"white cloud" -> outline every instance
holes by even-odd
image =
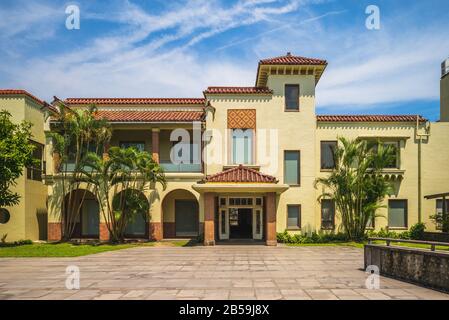
[[[0,70],[13,76],[3,86],[23,87],[48,100],[55,94],[62,97],[73,96],[201,96],[201,92],[209,85],[253,85],[258,59],[278,55],[290,51],[296,54],[328,59],[329,65],[317,88],[317,107],[330,112],[341,112],[345,110],[368,110],[380,104],[421,100],[436,100],[439,95],[439,62],[448,54],[449,40],[440,35],[441,25],[435,24],[422,29],[412,25],[405,31],[393,21],[383,21],[381,32],[364,30],[364,25],[338,28],[323,22],[336,16],[345,17],[346,11],[331,11],[317,16],[306,4],[311,1],[291,0],[280,4],[272,0],[242,0],[228,7],[217,1],[186,1],[156,15],[143,10],[131,2],[124,0],[118,2],[108,14],[98,14],[85,10],[85,18],[105,20],[118,23],[122,26],[109,34],[100,36],[76,50],[60,54],[41,57],[32,57],[26,62],[0,65]],[[263,23],[264,30],[210,51],[216,54],[203,55],[198,52],[195,45],[228,30]],[[12,28],[7,34],[12,37],[16,32],[25,32],[31,26],[38,24],[39,19],[31,17],[16,30]],[[231,58],[226,55],[227,50],[236,46],[245,47],[248,54]],[[285,13],[296,13],[290,20]]]

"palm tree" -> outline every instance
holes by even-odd
[[[129,148],[123,149],[116,147],[111,147],[108,152],[108,158],[103,158],[94,153],[89,153],[84,159],[82,163],[81,175],[79,178],[79,182],[86,182],[93,186],[94,193],[99,201],[101,211],[107,226],[112,242],[123,242],[125,229],[129,222],[133,220],[135,216],[143,211],[148,212],[148,202],[140,197],[142,193],[153,188],[156,183],[160,183],[166,189],[166,181],[162,167],[156,162],[152,158],[148,152],[138,150],[134,148]]]
[[[390,147],[385,147],[380,143],[371,144],[363,140],[348,140],[344,138],[339,138],[340,143],[334,151],[335,168],[329,176],[316,179],[315,186],[321,185],[323,188],[323,192],[319,199],[326,198],[335,200],[336,209],[341,214],[342,227],[344,231],[350,239],[359,241],[364,237],[367,224],[375,219],[377,210],[382,207],[381,202],[391,191],[392,185],[382,173],[383,169],[394,160],[394,150]]]
[[[63,240],[69,240],[72,236],[75,229],[79,213],[82,206],[89,187],[84,188],[80,198],[77,197],[75,191],[80,188],[80,178],[83,159],[89,151],[93,151],[98,154],[109,141],[111,137],[111,130],[105,119],[98,119],[96,116],[97,109],[95,105],[91,105],[86,109],[71,109],[61,102],[59,116],[52,129],[50,135],[53,139],[54,152],[59,154],[58,172],[60,172],[62,201],[58,204],[61,209],[62,229],[62,234]],[[56,196],[61,198],[60,193]]]

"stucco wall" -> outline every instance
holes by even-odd
[[[18,192],[21,197],[19,204],[15,206],[6,208],[10,212],[11,218],[7,224],[0,224],[0,235],[8,233],[7,241],[12,241],[22,239],[39,240],[39,230],[38,225],[37,212],[46,212],[47,187],[41,182],[26,179],[26,169],[23,169],[23,175],[16,181],[17,185],[11,189],[15,192]],[[12,115],[12,119],[15,123],[19,123],[23,120],[27,120],[33,124],[31,129],[32,135],[32,140],[45,145],[44,122],[44,115],[41,109],[42,106],[27,97],[21,96],[0,97],[0,109],[7,109]]]

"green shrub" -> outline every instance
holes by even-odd
[[[2,242],[0,243],[0,247],[12,247],[24,245],[28,245],[33,244],[32,240],[16,240],[18,241],[10,242]]]
[[[286,230],[281,233],[277,233],[277,241],[281,243],[296,244],[322,243],[341,242],[345,242],[349,240],[346,234],[340,233],[321,233],[323,232],[318,233],[314,232],[310,234],[298,234],[290,235]]]
[[[422,240],[424,237],[424,232],[426,228],[424,223],[420,222],[415,224],[410,228],[409,234],[410,232],[410,239],[417,240]]]

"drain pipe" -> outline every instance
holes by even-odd
[[[422,221],[422,141],[424,137],[429,138],[430,136],[430,123],[428,128],[427,126],[428,122],[427,120],[426,124],[425,131],[427,133],[419,133],[419,122],[420,116],[418,115],[417,114],[416,118],[415,139],[418,140],[418,195],[418,222],[421,223]]]

